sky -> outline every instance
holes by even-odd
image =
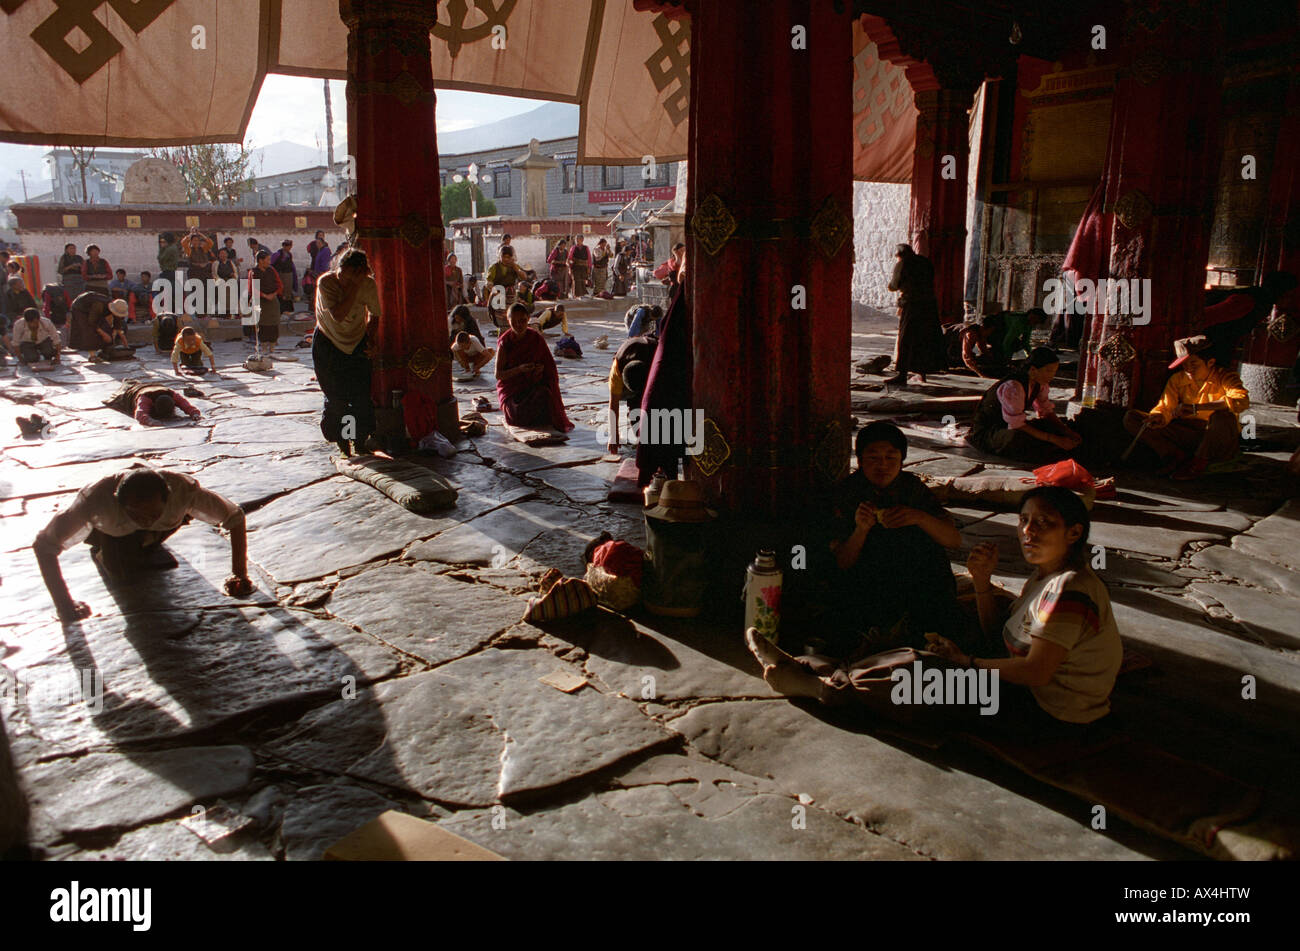
[[[251,147],[265,146],[278,141],[290,141],[319,150],[323,160],[326,138],[323,88],[321,79],[268,75],[257,100],[244,142]],[[535,100],[450,90],[437,93],[437,129],[439,133],[450,132],[485,124],[534,109],[542,103]],[[42,157],[51,147],[0,143],[0,194],[21,201],[23,197],[19,169],[26,171],[28,193],[32,196],[48,191],[50,187]],[[334,124],[336,161],[346,156],[346,115],[345,82],[337,80],[330,82]]]

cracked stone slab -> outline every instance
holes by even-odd
[[[804,807],[783,796],[734,792],[732,807],[719,816],[702,815],[685,802],[675,786],[649,785],[596,793],[569,804],[522,814],[512,809],[465,811],[437,824],[508,859],[517,860],[762,860],[919,860],[913,850],[811,806]]]
[[[1193,579],[1185,574],[1174,574],[1174,564],[1167,562],[1153,562],[1107,550],[1105,554],[1105,566],[1097,570],[1099,577],[1109,585],[1125,585],[1158,588],[1177,588],[1184,587]],[[1094,552],[1093,558],[1094,562],[1098,554]]]
[[[43,468],[63,465],[69,463],[81,463],[136,456],[149,453],[163,453],[181,446],[196,445],[207,441],[209,429],[201,424],[195,425],[185,422],[176,422],[153,427],[110,431],[67,437],[58,437],[35,444],[7,450],[8,455],[32,468]]]
[[[589,652],[584,667],[612,690],[635,700],[679,701],[701,698],[734,697],[770,698],[778,696],[761,677],[759,666],[743,643],[739,628],[730,641],[720,641],[716,630],[689,620],[646,617],[634,621],[609,611],[589,612],[553,629],[552,636],[580,647]]]
[[[1190,601],[1140,589],[1112,588],[1112,608],[1123,639],[1154,660],[1160,676],[1144,679],[1144,689],[1156,694],[1168,694],[1233,719],[1273,731],[1279,722],[1293,722],[1300,711],[1300,657],[1233,636],[1210,625],[1202,609]],[[1252,675],[1257,681],[1257,699],[1248,701],[1242,698],[1242,676]]]
[[[1189,562],[1192,566],[1210,571],[1260,587],[1300,597],[1300,571],[1294,571],[1264,559],[1250,555],[1236,548],[1216,545],[1196,553]]]
[[[340,839],[385,812],[394,809],[405,811],[396,802],[365,788],[347,782],[300,788],[286,805],[279,832],[279,838],[284,847],[286,859],[292,861],[314,861],[322,859],[326,850]]]
[[[67,845],[68,855],[60,854],[61,848],[55,849],[45,857],[52,860],[131,861],[272,861],[274,857],[261,842],[246,835],[240,835],[235,840],[221,844],[222,852],[209,847],[198,837],[180,825],[178,820],[171,820],[133,830],[123,835],[112,845],[99,849],[81,851]]]
[[[24,633],[24,649],[5,661],[29,685],[23,720],[12,736],[16,760],[84,750],[101,745],[175,737],[271,706],[343,694],[347,686],[359,687],[399,670],[398,654],[342,624],[299,611],[250,607],[217,610],[171,610],[93,617],[75,625],[47,624]],[[88,685],[88,697],[67,686]]]
[[[1274,513],[1256,523],[1246,533],[1233,538],[1232,547],[1251,555],[1268,560],[1291,569],[1300,570],[1300,546],[1297,542],[1297,528],[1300,523],[1300,500],[1291,500]]]
[[[530,447],[511,439],[498,429],[490,427],[486,435],[472,439],[476,451],[481,457],[494,459],[495,465],[505,469],[525,473],[560,465],[582,464],[596,462],[606,453],[605,445],[599,444],[593,432],[581,433],[578,429],[570,433],[568,442],[550,446]]]
[[[392,680],[358,694],[356,701],[341,700],[306,714],[290,734],[268,745],[267,752],[293,762],[417,793],[425,798],[457,806],[488,806],[504,798],[559,785],[609,766],[630,755],[672,742],[672,736],[640,712],[633,702],[587,689],[567,695],[538,681],[561,663],[545,651],[489,649],[429,672]],[[359,716],[358,703],[373,713]]]
[[[391,564],[362,572],[339,583],[325,607],[333,616],[433,665],[456,659],[488,643],[493,637],[521,621],[527,602],[491,586],[461,581],[415,567]]]
[[[545,484],[561,492],[572,501],[576,503],[597,503],[605,501],[614,478],[617,474],[619,467],[618,463],[601,463],[579,467],[561,467],[542,470],[536,474]]]
[[[1214,541],[1228,538],[1250,526],[1250,519],[1232,512],[1162,513],[1141,513],[1098,503],[1093,512],[1089,542],[1119,552],[1131,551],[1176,560],[1186,546],[1197,541]]]
[[[1191,595],[1206,597],[1222,605],[1239,624],[1269,645],[1293,651],[1300,650],[1300,598],[1290,595],[1216,582],[1194,584],[1191,589]]]
[[[277,406],[276,415],[254,415],[248,411],[239,417],[219,420],[213,425],[211,443],[232,443],[242,445],[266,445],[273,447],[320,444],[323,440],[318,419],[305,415],[282,415]]]
[[[328,460],[328,453],[323,452],[312,454],[296,454],[274,453],[259,457],[221,460],[208,465],[195,475],[203,487],[222,495],[242,506],[246,506],[333,476],[337,473]]]
[[[361,565],[384,555],[395,554],[417,539],[425,538],[458,524],[464,518],[460,505],[434,517],[413,514],[370,487],[341,475],[291,492],[249,515],[249,556],[268,571],[280,584],[314,579],[351,566]]]
[[[17,463],[6,461],[0,462],[0,498],[31,497],[79,490],[105,476],[119,472],[139,461],[131,458],[123,458],[86,463],[76,463],[37,469],[32,469]]]
[[[811,795],[817,807],[854,821],[929,858],[1046,860],[1066,855],[1083,859],[1136,859],[1144,856],[1089,828],[1090,807],[1080,801],[1076,813],[1068,816],[983,778],[920,758],[907,749],[890,745],[868,734],[847,731],[786,702],[724,702],[697,707],[669,723],[699,751],[745,773],[766,774],[790,796]]]
[[[416,561],[433,561],[442,563],[501,567],[513,560],[531,541],[546,533],[569,533],[580,517],[575,509],[540,501],[515,503],[480,516],[448,530],[410,549],[405,556]]]
[[[59,760],[22,769],[22,778],[31,809],[33,825],[38,831],[49,828],[65,834],[134,826],[162,817],[193,804],[237,792],[251,781],[254,769],[253,753],[243,746],[187,747],[156,752],[120,753],[94,753],[72,760]]]

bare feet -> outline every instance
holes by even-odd
[[[753,627],[746,631],[746,643],[751,652],[763,667],[763,678],[773,690],[786,696],[807,697],[824,700],[825,686],[821,680],[805,670],[788,654],[764,637]]]

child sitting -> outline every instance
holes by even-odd
[[[202,375],[209,371],[203,365],[204,357],[208,359],[211,370],[215,372],[215,359],[213,353],[204,341],[201,335],[192,327],[184,327],[176,338],[171,357],[174,372]]]
[[[477,339],[463,331],[457,334],[451,348],[453,355],[462,368],[467,372],[478,375],[482,368],[493,359],[496,351],[492,348],[487,348]]]

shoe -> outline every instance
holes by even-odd
[[[1201,476],[1206,470],[1208,463],[1207,458],[1195,457],[1173,473],[1172,478],[1177,481],[1191,481]]]
[[[348,442],[345,440],[340,439],[335,441],[335,444],[339,449],[344,458],[349,458],[351,455],[351,451]]]
[[[908,385],[908,375],[904,372],[883,381],[885,385],[904,386]]]

